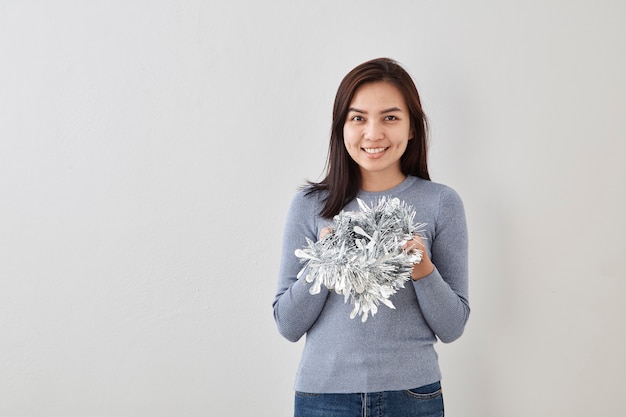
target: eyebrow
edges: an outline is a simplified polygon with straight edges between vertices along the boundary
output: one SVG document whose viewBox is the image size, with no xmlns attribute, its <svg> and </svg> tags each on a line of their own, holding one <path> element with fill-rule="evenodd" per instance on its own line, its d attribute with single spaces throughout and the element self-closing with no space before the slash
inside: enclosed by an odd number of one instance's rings
<svg viewBox="0 0 626 417">
<path fill-rule="evenodd" d="M 381 111 L 380 114 L 384 114 L 394 112 L 401 112 L 402 110 L 401 108 L 397 107 L 392 107 Z M 365 114 L 367 114 L 367 112 L 358 108 L 350 107 L 348 110 L 348 112 L 355 112 Z"/>
</svg>

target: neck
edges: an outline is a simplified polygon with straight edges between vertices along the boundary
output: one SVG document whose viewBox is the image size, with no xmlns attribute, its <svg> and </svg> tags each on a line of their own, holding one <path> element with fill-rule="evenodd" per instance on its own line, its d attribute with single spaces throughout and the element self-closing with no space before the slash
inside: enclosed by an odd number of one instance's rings
<svg viewBox="0 0 626 417">
<path fill-rule="evenodd" d="M 402 172 L 398 172 L 393 175 L 374 175 L 371 173 L 363 172 L 361 173 L 362 179 L 361 188 L 363 191 L 374 192 L 379 192 L 388 190 L 398 185 L 404 181 L 407 177 Z"/>
</svg>

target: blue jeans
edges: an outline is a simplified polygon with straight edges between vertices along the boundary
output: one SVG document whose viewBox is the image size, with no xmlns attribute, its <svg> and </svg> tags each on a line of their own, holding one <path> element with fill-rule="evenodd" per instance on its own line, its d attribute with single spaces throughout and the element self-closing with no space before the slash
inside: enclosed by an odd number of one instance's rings
<svg viewBox="0 0 626 417">
<path fill-rule="evenodd" d="M 321 394 L 296 392 L 295 398 L 294 417 L 444 417 L 443 397 L 440 383 L 436 382 L 422 387 L 407 390 L 354 394 Z"/>
</svg>

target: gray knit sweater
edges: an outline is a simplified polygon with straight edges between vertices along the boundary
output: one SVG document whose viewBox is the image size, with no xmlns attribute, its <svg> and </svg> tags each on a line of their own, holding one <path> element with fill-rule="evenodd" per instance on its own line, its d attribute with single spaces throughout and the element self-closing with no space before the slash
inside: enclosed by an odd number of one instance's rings
<svg viewBox="0 0 626 417">
<path fill-rule="evenodd" d="M 437 338 L 445 343 L 452 342 L 462 335 L 469 313 L 468 294 L 467 229 L 462 201 L 456 192 L 449 187 L 415 177 L 409 177 L 400 184 L 385 192 L 360 192 L 358 197 L 371 206 L 383 196 L 397 197 L 413 207 L 416 212 L 415 222 L 428 223 L 423 233 L 428 251 L 435 268 L 434 272 L 421 280 L 407 282 L 405 286 L 390 298 L 396 309 L 380 305 L 376 314 L 363 323 L 359 318 L 350 319 L 351 305 L 344 303 L 344 297 L 324 288 L 320 294 L 309 295 L 310 284 L 295 278 L 302 266 L 293 251 L 306 245 L 305 237 L 316 241 L 322 228 L 331 222 L 319 216 L 322 196 L 318 193 L 306 196 L 304 192 L 299 192 L 292 201 L 285 228 L 277 291 L 273 304 L 274 316 L 279 332 L 290 341 L 296 342 L 306 333 L 306 340 L 295 384 L 295 390 L 313 393 L 360 393 L 407 389 L 417 387 L 438 381 L 441 377 L 437 356 L 433 346 Z M 344 210 L 358 210 L 357 201 L 351 201 Z"/>
</svg>

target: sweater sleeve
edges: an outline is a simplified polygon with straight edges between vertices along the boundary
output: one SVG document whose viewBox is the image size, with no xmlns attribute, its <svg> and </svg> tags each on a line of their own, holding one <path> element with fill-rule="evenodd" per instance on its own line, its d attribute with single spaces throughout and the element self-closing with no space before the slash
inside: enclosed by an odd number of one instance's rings
<svg viewBox="0 0 626 417">
<path fill-rule="evenodd" d="M 281 335 L 293 342 L 298 341 L 309 329 L 315 322 L 323 308 L 329 291 L 323 286 L 319 294 L 313 295 L 309 293 L 310 286 L 305 281 L 306 271 L 298 280 L 297 275 L 303 266 L 293 252 L 297 249 L 305 246 L 307 237 L 315 242 L 318 238 L 317 233 L 315 209 L 317 209 L 316 198 L 299 193 L 293 198 L 288 214 L 284 230 L 282 250 L 277 289 L 273 304 L 274 319 Z"/>
<path fill-rule="evenodd" d="M 413 283 L 419 304 L 425 318 L 431 328 L 440 340 L 446 344 L 459 338 L 463 332 L 470 313 L 468 298 L 468 239 L 466 222 L 463 204 L 458 194 L 447 187 L 440 195 L 439 210 L 435 225 L 435 230 L 430 243 L 430 251 L 431 259 L 435 266 L 435 270 L 429 275 Z"/>
</svg>

